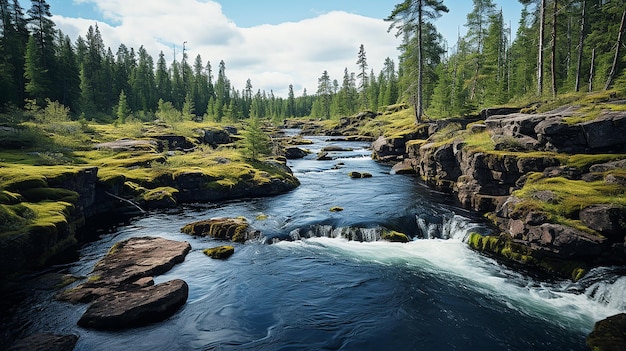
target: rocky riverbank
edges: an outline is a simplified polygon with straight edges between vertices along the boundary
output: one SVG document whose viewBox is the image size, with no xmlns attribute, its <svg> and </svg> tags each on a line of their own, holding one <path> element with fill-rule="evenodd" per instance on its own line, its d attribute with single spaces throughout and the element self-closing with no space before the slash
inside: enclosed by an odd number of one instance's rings
<svg viewBox="0 0 626 351">
<path fill-rule="evenodd" d="M 271 196 L 287 192 L 300 185 L 281 156 L 261 161 L 243 159 L 233 144 L 239 137 L 235 128 L 221 128 L 208 128 L 196 131 L 197 137 L 193 138 L 168 133 L 148 134 L 136 139 L 119 139 L 114 141 L 94 144 L 93 150 L 73 152 L 77 160 L 70 165 L 38 165 L 24 164 L 38 155 L 26 154 L 22 162 L 2 162 L 0 173 L 0 280 L 25 270 L 39 268 L 60 259 L 71 258 L 78 243 L 96 235 L 88 229 L 95 222 L 115 224 L 124 218 L 141 214 L 148 209 L 175 207 L 185 203 L 204 203 L 232 199 Z"/>
<path fill-rule="evenodd" d="M 625 233 L 626 229 L 626 112 L 612 111 L 609 107 L 591 116 L 581 107 L 569 106 L 545 113 L 521 113 L 519 109 L 484 110 L 480 116 L 464 119 L 453 119 L 426 123 L 419 128 L 420 132 L 392 137 L 381 137 L 373 143 L 374 157 L 382 161 L 402 162 L 403 168 L 408 164 L 428 185 L 455 195 L 461 206 L 486 214 L 501 231 L 499 236 L 486 238 L 472 237 L 468 243 L 475 249 L 556 275 L 578 279 L 588 268 L 599 265 L 622 265 L 626 263 Z"/>
</svg>

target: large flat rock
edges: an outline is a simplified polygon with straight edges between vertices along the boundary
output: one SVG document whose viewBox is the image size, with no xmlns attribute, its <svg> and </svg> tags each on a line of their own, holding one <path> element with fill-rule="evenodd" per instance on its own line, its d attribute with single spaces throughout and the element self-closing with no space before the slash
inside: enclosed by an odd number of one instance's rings
<svg viewBox="0 0 626 351">
<path fill-rule="evenodd" d="M 72 302 L 90 302 L 102 296 L 119 291 L 133 290 L 153 285 L 151 277 L 165 273 L 172 268 L 175 264 L 183 262 L 187 254 L 191 249 L 191 245 L 187 241 L 182 242 L 156 237 L 139 237 L 125 240 L 114 245 L 103 259 L 97 263 L 93 271 L 86 282 L 74 288 L 69 289 L 57 295 L 57 299 Z"/>
<path fill-rule="evenodd" d="M 78 321 L 78 325 L 83 327 L 97 329 L 115 330 L 146 325 L 150 323 L 162 321 L 176 312 L 187 301 L 189 288 L 186 282 L 178 278 L 161 284 L 128 291 L 121 291 L 108 294 L 99 298 L 92 304 Z"/>
</svg>

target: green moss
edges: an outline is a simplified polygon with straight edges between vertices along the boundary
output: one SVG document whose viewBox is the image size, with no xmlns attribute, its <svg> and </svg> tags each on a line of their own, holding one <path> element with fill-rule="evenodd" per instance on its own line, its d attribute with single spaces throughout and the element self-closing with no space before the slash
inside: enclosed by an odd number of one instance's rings
<svg viewBox="0 0 626 351">
<path fill-rule="evenodd" d="M 116 243 L 111 247 L 107 253 L 107 255 L 112 255 L 116 253 L 120 250 L 120 248 L 123 244 L 121 242 L 117 242 L 119 243 Z"/>
<path fill-rule="evenodd" d="M 587 171 L 591 165 L 617 161 L 626 158 L 626 154 L 577 154 L 568 157 L 566 164 L 569 166 L 575 167 L 584 171 Z"/>
<path fill-rule="evenodd" d="M 562 177 L 545 178 L 539 173 L 534 173 L 529 176 L 523 188 L 514 192 L 513 195 L 523 200 L 516 205 L 515 211 L 522 213 L 532 211 L 539 211 L 549 214 L 549 222 L 567 225 L 594 234 L 598 233 L 583 225 L 578 219 L 578 214 L 584 208 L 593 204 L 615 204 L 626 206 L 626 188 L 618 184 L 607 183 L 602 180 L 590 182 L 582 180 L 573 180 Z M 537 200 L 534 194 L 549 191 L 554 194 L 555 201 L 545 202 Z"/>
<path fill-rule="evenodd" d="M 234 242 L 246 242 L 249 226 L 246 220 L 241 218 L 216 218 L 192 223 L 188 224 L 181 228 L 181 232 L 192 235 L 209 236 L 217 239 L 230 240 Z"/>
<path fill-rule="evenodd" d="M 171 199 L 175 201 L 175 196 L 179 191 L 178 189 L 170 187 L 161 187 L 153 189 L 148 190 L 141 195 L 141 200 L 146 201 L 162 201 L 167 199 Z"/>
<path fill-rule="evenodd" d="M 34 188 L 30 189 L 22 190 L 21 193 L 25 200 L 29 202 L 39 202 L 47 200 L 56 201 L 61 201 L 75 204 L 78 202 L 79 196 L 77 192 L 66 189 L 60 188 Z"/>
<path fill-rule="evenodd" d="M 6 205 L 1 204 L 0 207 L 0 235 L 11 235 L 18 231 L 23 231 L 27 224 L 31 222 L 36 216 L 35 212 L 28 207 L 22 204 Z"/>
<path fill-rule="evenodd" d="M 15 193 L 4 190 L 0 190 L 0 204 L 11 205 L 17 204 L 23 201 L 22 197 L 19 193 Z"/>
<path fill-rule="evenodd" d="M 234 253 L 234 247 L 232 246 L 218 246 L 220 247 L 216 247 L 203 250 L 203 253 L 208 256 L 215 259 L 224 259 L 229 257 L 233 255 Z"/>
<path fill-rule="evenodd" d="M 569 278 L 574 281 L 581 279 L 586 274 L 587 270 L 586 266 L 582 262 L 548 258 L 533 250 L 530 247 L 514 242 L 507 237 L 502 235 L 496 236 L 484 236 L 478 233 L 471 233 L 468 240 L 468 246 L 474 250 L 492 255 L 501 259 L 537 268 L 549 273 Z"/>
<path fill-rule="evenodd" d="M 2 169 L 0 172 L 0 186 L 10 191 L 17 192 L 22 192 L 20 191 L 36 188 L 44 188 L 49 186 L 44 175 L 40 174 L 30 174 L 25 172 L 26 170 L 21 171 L 25 173 L 17 173 L 15 169 L 10 170 L 8 169 Z"/>
<path fill-rule="evenodd" d="M 467 244 L 473 249 L 482 252 L 493 254 L 509 260 L 524 264 L 529 264 L 535 261 L 531 255 L 530 248 L 520 244 L 515 243 L 503 236 L 484 236 L 478 233 L 471 233 Z"/>
<path fill-rule="evenodd" d="M 334 212 L 340 212 L 344 210 L 342 207 L 334 206 L 332 207 L 331 207 L 329 211 Z"/>
</svg>

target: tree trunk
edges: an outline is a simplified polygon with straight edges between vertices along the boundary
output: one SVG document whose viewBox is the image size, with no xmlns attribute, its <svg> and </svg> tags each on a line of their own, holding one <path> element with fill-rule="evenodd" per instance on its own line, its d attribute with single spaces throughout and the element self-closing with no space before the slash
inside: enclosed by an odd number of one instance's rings
<svg viewBox="0 0 626 351">
<path fill-rule="evenodd" d="M 551 40 L 551 64 L 552 92 L 553 98 L 557 98 L 556 63 L 556 52 L 557 30 L 558 0 L 553 0 L 553 22 Z"/>
<path fill-rule="evenodd" d="M 422 119 L 423 111 L 423 99 L 422 95 L 423 87 L 423 37 L 422 29 L 423 30 L 422 24 L 423 8 L 423 0 L 419 0 L 418 3 L 418 68 L 418 76 L 417 99 L 417 105 L 415 109 L 416 119 L 416 123 L 420 123 Z"/>
<path fill-rule="evenodd" d="M 593 79 L 595 72 L 595 62 L 596 52 L 596 48 L 593 48 L 592 53 L 590 68 L 589 80 L 588 87 L 588 91 L 591 92 L 593 91 Z"/>
<path fill-rule="evenodd" d="M 622 43 L 622 37 L 624 30 L 626 19 L 626 9 L 624 9 L 622 16 L 616 44 L 615 54 L 613 62 L 604 90 L 608 90 L 612 84 L 616 74 L 619 64 L 620 55 Z"/>
<path fill-rule="evenodd" d="M 582 0 L 582 7 L 580 25 L 580 32 L 578 46 L 578 53 L 576 73 L 575 92 L 579 92 L 580 88 L 580 83 L 582 71 L 582 64 L 583 54 L 584 40 L 586 35 L 585 31 L 586 21 L 586 0 Z"/>
<path fill-rule="evenodd" d="M 541 96 L 543 92 L 543 82 L 544 76 L 543 77 L 544 54 L 544 38 L 545 22 L 545 18 L 546 0 L 541 0 L 540 9 L 540 18 L 538 48 L 537 78 L 537 95 Z"/>
</svg>

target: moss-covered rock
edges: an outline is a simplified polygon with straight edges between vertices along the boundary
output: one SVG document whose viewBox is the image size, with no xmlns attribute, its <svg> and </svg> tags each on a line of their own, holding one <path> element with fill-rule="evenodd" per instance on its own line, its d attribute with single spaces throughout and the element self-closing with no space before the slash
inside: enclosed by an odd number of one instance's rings
<svg viewBox="0 0 626 351">
<path fill-rule="evenodd" d="M 209 236 L 217 239 L 228 240 L 235 242 L 244 242 L 255 235 L 249 231 L 249 223 L 243 218 L 214 218 L 188 224 L 181 228 L 181 232 L 198 236 Z"/>
<path fill-rule="evenodd" d="M 169 208 L 173 207 L 177 205 L 176 196 L 179 190 L 171 187 L 159 187 L 159 188 L 147 190 L 141 194 L 138 198 L 138 202 L 143 206 L 147 208 Z"/>
<path fill-rule="evenodd" d="M 588 270 L 584 262 L 576 260 L 558 259 L 547 255 L 526 245 L 514 241 L 505 235 L 491 236 L 484 236 L 478 233 L 471 233 L 468 239 L 468 244 L 471 248 L 507 262 L 522 264 L 530 268 L 534 268 L 546 273 L 577 281 L 585 275 Z"/>
<path fill-rule="evenodd" d="M 395 242 L 406 243 L 410 241 L 409 237 L 406 234 L 395 231 L 387 231 L 382 234 L 381 239 L 386 241 Z"/>
<path fill-rule="evenodd" d="M 596 323 L 592 332 L 588 336 L 585 343 L 594 351 L 621 351 L 626 350 L 626 313 L 622 313 L 617 315 L 609 317 Z"/>
<path fill-rule="evenodd" d="M 334 212 L 340 212 L 344 210 L 342 207 L 336 206 L 334 206 L 330 208 L 329 211 Z"/>
<path fill-rule="evenodd" d="M 232 246 L 217 246 L 219 247 L 210 248 L 203 250 L 203 253 L 208 256 L 215 259 L 225 259 L 233 255 L 234 253 L 234 247 Z"/>
</svg>

